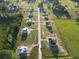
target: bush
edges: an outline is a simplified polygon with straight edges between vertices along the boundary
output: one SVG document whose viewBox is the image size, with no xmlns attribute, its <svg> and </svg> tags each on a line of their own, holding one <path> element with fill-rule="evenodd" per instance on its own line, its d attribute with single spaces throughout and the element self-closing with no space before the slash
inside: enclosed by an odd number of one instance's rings
<svg viewBox="0 0 79 59">
<path fill-rule="evenodd" d="M 39 3 L 38 7 L 41 8 L 43 8 L 43 3 Z"/>
<path fill-rule="evenodd" d="M 11 51 L 7 50 L 1 50 L 0 53 L 0 59 L 13 59 L 11 58 L 12 56 L 12 55 Z"/>
<path fill-rule="evenodd" d="M 79 22 L 79 17 L 77 17 L 76 20 L 76 22 Z"/>
<path fill-rule="evenodd" d="M 19 59 L 19 55 L 12 50 L 0 50 L 0 59 Z"/>
</svg>

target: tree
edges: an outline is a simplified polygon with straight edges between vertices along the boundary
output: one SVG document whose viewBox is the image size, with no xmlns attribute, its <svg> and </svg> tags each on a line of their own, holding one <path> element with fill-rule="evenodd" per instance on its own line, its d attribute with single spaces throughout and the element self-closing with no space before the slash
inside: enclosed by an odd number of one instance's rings
<svg viewBox="0 0 79 59">
<path fill-rule="evenodd" d="M 77 17 L 76 20 L 77 23 L 79 23 L 79 17 Z"/>
<path fill-rule="evenodd" d="M 7 50 L 0 50 L 0 59 L 13 59 L 11 58 L 12 56 L 12 55 L 11 51 Z"/>
<path fill-rule="evenodd" d="M 41 3 L 43 2 L 39 3 L 38 7 L 43 8 L 43 3 Z"/>
<path fill-rule="evenodd" d="M 16 51 L 10 50 L 0 50 L 0 59 L 20 59 L 20 55 L 19 57 L 18 53 L 14 52 Z"/>
<path fill-rule="evenodd" d="M 51 5 L 49 4 L 47 5 L 48 9 L 51 9 Z"/>
</svg>

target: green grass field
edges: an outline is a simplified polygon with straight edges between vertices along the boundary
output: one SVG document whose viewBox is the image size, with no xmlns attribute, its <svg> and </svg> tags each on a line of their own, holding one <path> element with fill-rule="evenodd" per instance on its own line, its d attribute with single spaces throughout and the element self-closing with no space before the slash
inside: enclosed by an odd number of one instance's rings
<svg viewBox="0 0 79 59">
<path fill-rule="evenodd" d="M 62 19 L 64 20 L 58 19 L 60 20 L 55 20 L 55 22 L 57 29 L 59 32 L 62 39 L 64 45 L 68 51 L 71 56 L 74 57 L 78 57 L 79 55 L 79 45 L 78 47 L 79 43 L 79 26 L 75 24 L 76 23 L 70 20 L 66 20 Z"/>
</svg>

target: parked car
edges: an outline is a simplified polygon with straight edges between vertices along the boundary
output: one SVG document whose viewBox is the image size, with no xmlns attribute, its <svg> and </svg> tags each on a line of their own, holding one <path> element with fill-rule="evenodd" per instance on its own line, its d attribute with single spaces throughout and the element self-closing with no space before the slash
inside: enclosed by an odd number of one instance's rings
<svg viewBox="0 0 79 59">
<path fill-rule="evenodd" d="M 44 15 L 46 21 L 47 19 L 48 21 L 48 15 Z"/>
<path fill-rule="evenodd" d="M 46 13 L 46 10 L 45 9 L 41 7 L 40 10 L 40 12 Z"/>
<path fill-rule="evenodd" d="M 27 51 L 28 51 L 27 47 L 23 46 L 19 48 L 18 49 L 19 55 L 22 57 L 27 55 Z"/>
<path fill-rule="evenodd" d="M 46 23 L 46 27 L 50 33 L 53 33 L 52 26 L 52 25 L 48 20 Z"/>
<path fill-rule="evenodd" d="M 52 46 L 56 46 L 56 42 L 57 44 L 56 39 L 55 37 L 52 37 L 48 39 L 49 41 L 49 45 Z"/>
<path fill-rule="evenodd" d="M 29 18 L 32 18 L 33 17 L 33 13 L 29 12 L 28 16 L 29 14 Z"/>
<path fill-rule="evenodd" d="M 25 28 L 22 29 L 22 40 L 26 40 L 27 37 L 29 33 L 29 29 L 25 27 Z"/>
<path fill-rule="evenodd" d="M 30 26 L 32 23 L 33 19 L 31 18 L 29 18 L 27 22 L 28 23 L 26 24 Z"/>
<path fill-rule="evenodd" d="M 30 8 L 29 11 L 31 14 L 33 12 L 33 8 Z"/>
<path fill-rule="evenodd" d="M 51 28 L 52 26 L 50 22 L 46 22 L 46 26 L 47 28 Z"/>
</svg>

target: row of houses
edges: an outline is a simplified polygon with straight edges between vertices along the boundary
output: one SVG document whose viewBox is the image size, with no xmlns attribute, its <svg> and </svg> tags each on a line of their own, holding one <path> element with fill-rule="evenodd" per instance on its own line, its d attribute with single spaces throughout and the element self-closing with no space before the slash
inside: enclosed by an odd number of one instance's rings
<svg viewBox="0 0 79 59">
<path fill-rule="evenodd" d="M 22 57 L 26 57 L 26 56 L 28 52 L 28 48 L 25 46 L 21 46 L 20 48 L 19 46 L 18 52 L 19 50 L 19 55 Z M 28 21 L 26 21 L 27 26 L 28 25 L 31 25 L 33 20 L 32 18 L 33 16 L 33 9 L 31 8 L 30 7 L 28 17 L 29 17 Z M 22 30 L 22 36 L 25 37 L 26 40 L 27 35 L 28 37 L 29 31 L 28 27 L 24 27 Z"/>
</svg>

